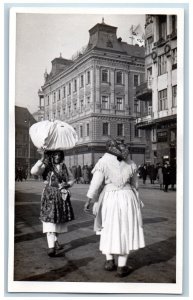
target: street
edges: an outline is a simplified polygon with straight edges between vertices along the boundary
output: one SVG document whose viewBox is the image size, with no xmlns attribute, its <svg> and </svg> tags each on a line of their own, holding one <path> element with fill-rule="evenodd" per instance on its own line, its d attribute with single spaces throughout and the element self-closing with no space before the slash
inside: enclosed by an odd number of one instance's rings
<svg viewBox="0 0 193 300">
<path fill-rule="evenodd" d="M 158 184 L 150 184 L 148 180 L 145 186 L 140 180 L 139 194 L 145 206 L 142 210 L 146 247 L 142 249 L 130 253 L 128 261 L 128 265 L 132 267 L 132 271 L 127 277 L 121 278 L 117 277 L 116 272 L 108 272 L 103 269 L 105 258 L 99 250 L 99 237 L 93 230 L 93 225 L 94 217 L 90 214 L 83 211 L 88 185 L 84 184 L 75 184 L 71 191 L 72 195 L 71 199 L 75 214 L 75 220 L 69 223 L 68 232 L 59 236 L 59 242 L 65 247 L 53 258 L 48 257 L 46 236 L 42 232 L 42 225 L 39 219 L 41 193 L 44 185 L 43 182 L 31 180 L 21 182 L 16 182 L 15 213 L 14 276 L 14 281 L 47 281 L 70 282 L 112 282 L 175 283 L 176 279 L 176 192 L 170 190 L 166 193 L 160 190 Z"/>
</svg>

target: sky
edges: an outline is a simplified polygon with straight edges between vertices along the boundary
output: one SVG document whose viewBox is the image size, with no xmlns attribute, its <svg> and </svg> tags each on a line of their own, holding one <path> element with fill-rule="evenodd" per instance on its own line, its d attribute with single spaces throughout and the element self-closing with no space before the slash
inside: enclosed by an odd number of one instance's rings
<svg viewBox="0 0 193 300">
<path fill-rule="evenodd" d="M 98 14 L 94 15 L 88 14 L 83 15 L 79 14 L 50 14 L 28 13 L 17 13 L 16 24 L 16 78 L 15 82 L 16 86 L 15 95 L 15 104 L 18 106 L 27 107 L 30 112 L 33 113 L 38 110 L 39 101 L 38 96 L 38 91 L 44 83 L 44 73 L 47 68 L 48 74 L 51 70 L 51 62 L 55 57 L 59 57 L 61 52 L 63 58 L 71 59 L 72 55 L 75 53 L 88 43 L 89 39 L 89 30 L 95 25 L 102 22 L 103 17 L 106 24 L 117 27 L 117 37 L 122 37 L 122 40 L 128 43 L 131 43 L 130 34 L 130 29 L 132 25 L 137 26 L 139 23 L 144 29 L 145 19 L 145 15 L 106 15 Z"/>
</svg>

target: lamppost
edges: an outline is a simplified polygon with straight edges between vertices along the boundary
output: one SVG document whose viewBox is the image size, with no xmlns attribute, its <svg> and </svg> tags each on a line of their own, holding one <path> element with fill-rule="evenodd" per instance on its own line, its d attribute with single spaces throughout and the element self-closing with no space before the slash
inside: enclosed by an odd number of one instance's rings
<svg viewBox="0 0 193 300">
<path fill-rule="evenodd" d="M 28 132 L 28 169 L 27 174 L 28 176 L 26 177 L 30 178 L 30 172 L 31 166 L 30 162 L 31 156 L 31 142 L 30 140 L 29 129 L 31 125 L 29 117 L 28 119 L 25 119 L 25 123 L 27 124 Z"/>
</svg>

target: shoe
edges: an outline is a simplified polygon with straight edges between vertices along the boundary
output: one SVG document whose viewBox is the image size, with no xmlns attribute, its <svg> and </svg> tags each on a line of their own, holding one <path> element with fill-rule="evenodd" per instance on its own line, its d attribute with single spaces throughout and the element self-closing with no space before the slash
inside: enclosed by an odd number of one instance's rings
<svg viewBox="0 0 193 300">
<path fill-rule="evenodd" d="M 131 267 L 129 268 L 128 266 L 124 266 L 122 267 L 117 267 L 117 275 L 120 277 L 124 277 L 128 275 L 132 272 L 132 268 Z"/>
<path fill-rule="evenodd" d="M 58 243 L 58 241 L 56 241 L 55 244 L 55 248 L 56 250 L 60 250 L 63 249 L 63 246 Z"/>
<path fill-rule="evenodd" d="M 48 252 L 48 256 L 52 257 L 56 257 L 54 256 L 56 255 L 55 248 L 49 248 Z"/>
<path fill-rule="evenodd" d="M 112 271 L 116 269 L 116 267 L 114 259 L 112 260 L 106 260 L 104 265 L 104 269 L 107 271 Z"/>
</svg>

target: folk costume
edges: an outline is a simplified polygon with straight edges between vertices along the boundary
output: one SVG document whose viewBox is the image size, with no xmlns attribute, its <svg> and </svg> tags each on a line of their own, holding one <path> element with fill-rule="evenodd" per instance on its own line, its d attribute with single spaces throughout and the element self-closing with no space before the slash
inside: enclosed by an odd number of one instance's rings
<svg viewBox="0 0 193 300">
<path fill-rule="evenodd" d="M 125 276 L 130 272 L 126 265 L 128 255 L 132 250 L 136 250 L 145 246 L 141 210 L 142 203 L 139 199 L 137 190 L 138 186 L 137 179 L 137 168 L 134 162 L 128 160 L 128 151 L 122 141 L 116 140 L 108 141 L 107 147 L 107 151 L 97 163 L 92 171 L 93 176 L 87 195 L 89 199 L 98 199 L 98 202 L 94 204 L 96 215 L 94 229 L 100 236 L 100 244 L 99 248 L 102 253 L 106 255 L 105 270 L 111 271 L 115 269 L 114 255 L 118 255 L 118 266 L 117 271 L 119 276 Z M 100 191 L 102 186 L 102 193 Z"/>
<path fill-rule="evenodd" d="M 42 175 L 44 180 L 45 186 L 42 193 L 41 200 L 40 219 L 43 225 L 43 233 L 47 233 L 47 240 L 49 249 L 52 249 L 48 253 L 49 256 L 55 256 L 55 252 L 56 248 L 59 248 L 57 238 L 58 233 L 67 232 L 67 222 L 74 220 L 74 214 L 70 199 L 70 193 L 68 189 L 74 183 L 73 176 L 67 168 L 63 161 L 57 164 L 54 164 L 53 159 L 53 154 L 60 151 L 54 151 L 49 153 L 49 160 L 45 161 L 38 160 L 36 164 L 32 167 L 31 172 L 32 175 Z"/>
</svg>

